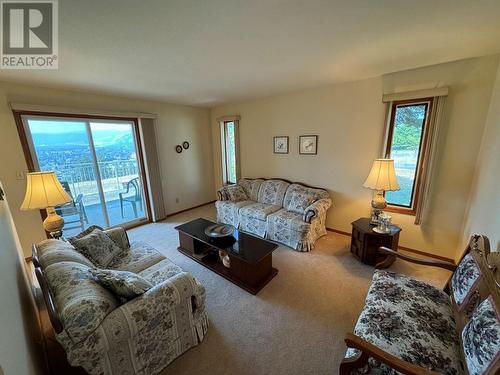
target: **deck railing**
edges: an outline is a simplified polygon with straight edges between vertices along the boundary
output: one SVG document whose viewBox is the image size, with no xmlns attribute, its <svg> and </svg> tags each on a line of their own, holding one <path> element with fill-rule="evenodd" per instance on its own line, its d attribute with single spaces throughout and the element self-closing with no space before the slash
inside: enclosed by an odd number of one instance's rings
<svg viewBox="0 0 500 375">
<path fill-rule="evenodd" d="M 99 192 L 96 180 L 96 171 L 93 163 L 80 163 L 78 164 L 64 164 L 57 168 L 56 171 L 58 178 L 61 182 L 68 182 L 71 192 L 75 199 L 79 194 L 83 194 L 85 204 L 93 204 L 99 202 Z M 137 160 L 133 159 L 129 160 L 122 160 L 99 162 L 99 170 L 101 177 L 102 185 L 106 200 L 113 200 L 118 199 L 118 193 L 125 191 L 127 182 L 139 175 Z"/>
</svg>

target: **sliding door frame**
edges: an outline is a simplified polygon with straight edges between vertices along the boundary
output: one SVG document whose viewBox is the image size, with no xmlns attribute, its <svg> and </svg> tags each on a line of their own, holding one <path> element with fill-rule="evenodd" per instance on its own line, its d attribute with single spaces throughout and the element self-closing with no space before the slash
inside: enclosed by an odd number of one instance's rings
<svg viewBox="0 0 500 375">
<path fill-rule="evenodd" d="M 79 119 L 84 121 L 86 124 L 87 137 L 90 135 L 89 142 L 92 138 L 90 128 L 90 120 L 120 121 L 126 122 L 130 122 L 133 128 L 135 145 L 137 152 L 137 157 L 139 172 L 141 178 L 145 209 L 146 218 L 130 224 L 121 224 L 117 225 L 129 229 L 146 224 L 151 222 L 151 207 L 144 160 L 141 135 L 140 134 L 138 118 L 131 117 L 108 116 L 81 114 L 32 111 L 12 110 L 28 170 L 28 172 L 36 172 L 39 167 L 33 158 L 31 145 L 32 140 L 28 138 L 23 120 L 23 117 L 27 117 L 31 116 L 58 119 L 62 119 L 66 118 L 75 120 Z M 98 186 L 100 197 L 102 201 L 105 218 L 109 226 L 109 219 L 105 200 L 103 196 L 101 181 Z M 93 143 L 91 143 L 90 149 L 97 172 L 96 178 L 100 173 Z M 40 210 L 42 221 L 47 217 L 46 210 Z"/>
</svg>

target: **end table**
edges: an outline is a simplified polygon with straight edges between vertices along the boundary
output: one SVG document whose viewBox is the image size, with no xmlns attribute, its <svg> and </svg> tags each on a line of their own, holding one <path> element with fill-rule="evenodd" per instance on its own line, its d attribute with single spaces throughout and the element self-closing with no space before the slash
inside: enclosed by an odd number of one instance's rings
<svg viewBox="0 0 500 375">
<path fill-rule="evenodd" d="M 366 264 L 373 265 L 384 262 L 383 269 L 389 266 L 394 262 L 394 257 L 391 261 L 387 259 L 387 255 L 379 254 L 378 249 L 381 245 L 397 251 L 399 238 L 400 228 L 394 225 L 391 225 L 389 233 L 380 234 L 375 232 L 371 229 L 376 226 L 370 224 L 370 218 L 360 218 L 352 223 L 352 234 L 350 252 L 362 262 Z"/>
</svg>

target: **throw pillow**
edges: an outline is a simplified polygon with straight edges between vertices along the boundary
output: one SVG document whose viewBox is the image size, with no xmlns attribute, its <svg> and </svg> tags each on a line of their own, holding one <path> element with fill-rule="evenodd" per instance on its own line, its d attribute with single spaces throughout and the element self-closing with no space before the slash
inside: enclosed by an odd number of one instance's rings
<svg viewBox="0 0 500 375">
<path fill-rule="evenodd" d="M 106 267 L 116 255 L 123 251 L 106 233 L 99 229 L 96 228 L 89 233 L 81 237 L 78 236 L 70 239 L 69 241 L 75 248 L 78 251 L 90 260 L 95 265 L 102 268 Z"/>
<path fill-rule="evenodd" d="M 100 284 L 113 293 L 118 296 L 130 299 L 142 294 L 153 287 L 151 283 L 137 274 L 127 271 L 123 271 L 104 269 L 91 269 L 90 272 L 97 280 Z"/>
<path fill-rule="evenodd" d="M 305 209 L 314 202 L 315 196 L 305 191 L 301 191 L 296 190 L 292 194 L 288 207 L 288 211 L 300 214 L 304 214 Z"/>
<path fill-rule="evenodd" d="M 244 190 L 241 186 L 237 185 L 231 185 L 226 187 L 226 192 L 230 201 L 237 202 L 247 200 L 248 200 L 248 197 Z"/>
</svg>

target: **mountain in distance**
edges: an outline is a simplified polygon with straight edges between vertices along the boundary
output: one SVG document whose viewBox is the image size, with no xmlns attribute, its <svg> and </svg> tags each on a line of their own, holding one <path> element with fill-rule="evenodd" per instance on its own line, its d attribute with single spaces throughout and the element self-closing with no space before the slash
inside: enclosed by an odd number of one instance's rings
<svg viewBox="0 0 500 375">
<path fill-rule="evenodd" d="M 85 146 L 89 144 L 89 141 L 86 132 L 84 131 L 79 131 L 59 133 L 32 133 L 33 143 L 38 147 L 71 146 Z M 92 134 L 95 146 L 97 147 L 112 146 L 126 146 L 134 144 L 132 133 L 130 131 L 124 132 L 117 132 L 113 130 L 105 131 L 97 131 Z"/>
</svg>

